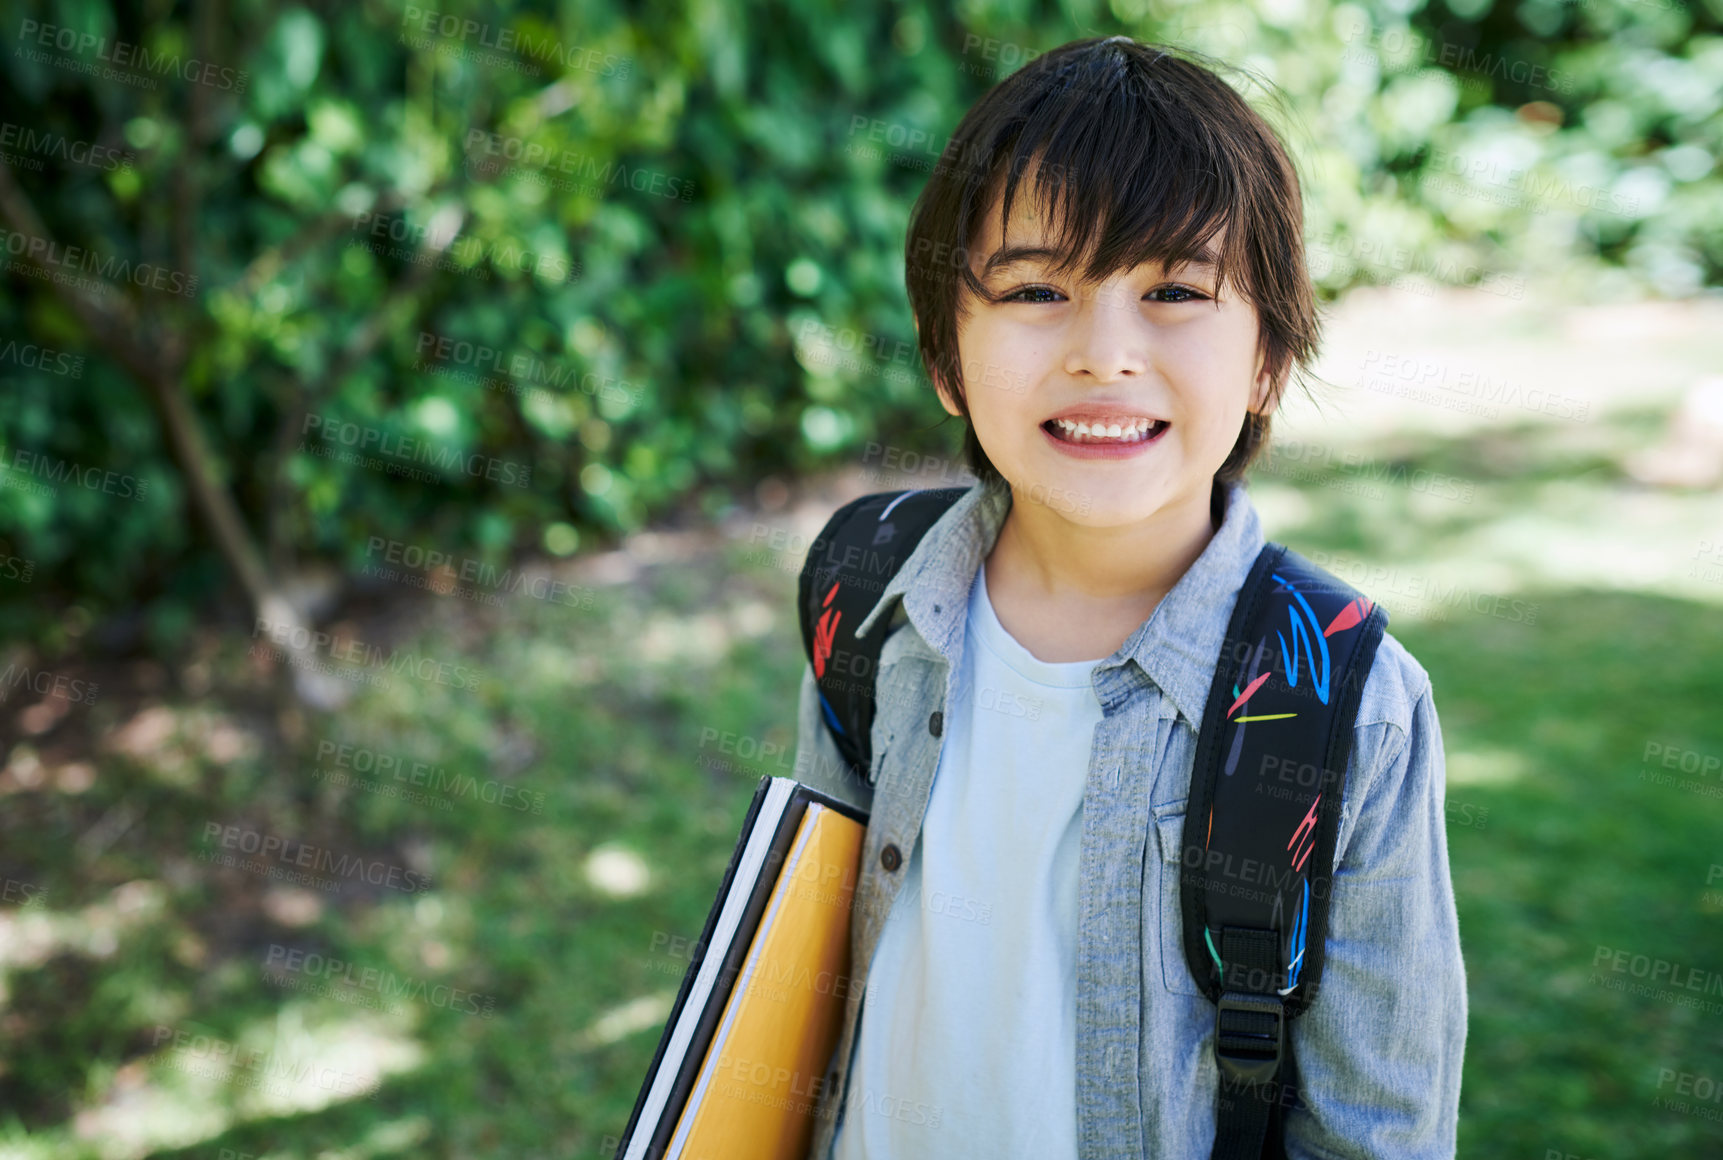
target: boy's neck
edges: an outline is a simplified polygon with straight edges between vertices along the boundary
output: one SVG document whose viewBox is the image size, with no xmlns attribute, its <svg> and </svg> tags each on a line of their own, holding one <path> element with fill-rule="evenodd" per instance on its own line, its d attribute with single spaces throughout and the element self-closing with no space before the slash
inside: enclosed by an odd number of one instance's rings
<svg viewBox="0 0 1723 1160">
<path fill-rule="evenodd" d="M 1151 614 L 1205 549 L 1217 531 L 1225 493 L 1213 488 L 1208 495 L 1182 498 L 1131 528 L 1089 528 L 1069 522 L 1042 504 L 1013 502 L 984 566 L 990 603 L 1004 628 L 1037 658 L 1049 663 L 1103 659 L 1113 653 Z"/>
</svg>

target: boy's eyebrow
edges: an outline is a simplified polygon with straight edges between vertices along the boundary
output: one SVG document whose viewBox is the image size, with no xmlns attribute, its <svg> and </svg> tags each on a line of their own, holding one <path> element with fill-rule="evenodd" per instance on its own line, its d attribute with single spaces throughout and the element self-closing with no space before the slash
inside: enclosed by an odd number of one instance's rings
<svg viewBox="0 0 1723 1160">
<path fill-rule="evenodd" d="M 1002 246 L 989 257 L 982 272 L 983 279 L 1003 268 L 1022 262 L 1038 261 L 1056 263 L 1065 256 L 1058 251 L 1044 246 Z M 1207 268 L 1211 270 L 1217 267 L 1217 256 L 1211 245 L 1173 255 L 1163 269 L 1175 269 L 1187 266 Z"/>
<path fill-rule="evenodd" d="M 982 273 L 984 278 L 1000 269 L 1022 262 L 1037 261 L 1056 262 L 1064 256 L 1058 252 L 1047 247 L 1029 246 L 1002 246 L 989 257 Z"/>
</svg>

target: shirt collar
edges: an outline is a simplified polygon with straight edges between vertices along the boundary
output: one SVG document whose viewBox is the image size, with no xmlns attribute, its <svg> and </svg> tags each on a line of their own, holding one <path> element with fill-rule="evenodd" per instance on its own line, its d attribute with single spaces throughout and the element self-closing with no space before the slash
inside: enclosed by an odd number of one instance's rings
<svg viewBox="0 0 1723 1160">
<path fill-rule="evenodd" d="M 1150 616 L 1111 657 L 1099 663 L 1097 673 L 1133 662 L 1160 688 L 1193 729 L 1199 728 L 1234 604 L 1265 541 L 1260 518 L 1243 484 L 1226 483 L 1222 524 L 1204 549 Z M 977 482 L 933 524 L 855 631 L 862 636 L 899 598 L 911 623 L 927 643 L 955 668 L 961 654 L 969 594 L 976 573 L 995 542 L 1013 501 L 1008 485 L 1002 481 Z"/>
</svg>

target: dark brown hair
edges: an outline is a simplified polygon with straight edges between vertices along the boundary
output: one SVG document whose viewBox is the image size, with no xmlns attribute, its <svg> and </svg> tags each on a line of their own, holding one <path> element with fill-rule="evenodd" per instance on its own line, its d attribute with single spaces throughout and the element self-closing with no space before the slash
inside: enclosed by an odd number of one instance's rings
<svg viewBox="0 0 1723 1160">
<path fill-rule="evenodd" d="M 906 281 L 923 361 L 933 381 L 945 383 L 965 418 L 964 453 L 969 468 L 984 480 L 1000 481 L 969 423 L 956 334 L 967 294 L 987 297 L 969 262 L 970 247 L 998 193 L 1005 221 L 1020 181 L 1032 170 L 1032 195 L 1046 208 L 1066 273 L 1089 253 L 1083 277 L 1095 281 L 1145 262 L 1175 262 L 1197 256 L 1222 227 L 1226 238 L 1216 258 L 1217 286 L 1233 285 L 1259 311 L 1259 351 L 1273 377 L 1272 400 L 1280 400 L 1293 367 L 1305 374 L 1319 343 L 1320 321 L 1304 255 L 1302 195 L 1295 168 L 1275 131 L 1214 70 L 1227 67 L 1195 53 L 1116 37 L 1076 40 L 1035 58 L 982 96 L 959 123 L 915 206 L 906 241 Z M 1240 480 L 1268 441 L 1270 416 L 1248 411 L 1238 439 L 1215 479 Z"/>
</svg>

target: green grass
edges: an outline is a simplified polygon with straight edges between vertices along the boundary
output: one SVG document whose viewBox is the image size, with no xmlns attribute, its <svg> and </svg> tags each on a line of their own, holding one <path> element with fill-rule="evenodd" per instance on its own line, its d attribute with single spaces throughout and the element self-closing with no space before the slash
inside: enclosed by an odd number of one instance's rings
<svg viewBox="0 0 1723 1160">
<path fill-rule="evenodd" d="M 32 788 L 2 780 L 0 874 L 47 888 L 43 905 L 9 909 L 0 1015 L 0 1157 L 393 1157 L 599 1157 L 624 1124 L 685 962 L 667 944 L 697 936 L 759 772 L 702 763 L 711 730 L 791 749 L 800 653 L 790 572 L 743 563 L 740 545 L 599 589 L 589 610 L 523 599 L 497 610 L 419 595 L 391 597 L 390 615 L 428 656 L 482 666 L 486 676 L 475 691 L 401 679 L 328 716 L 279 713 L 235 640 L 203 650 L 208 694 L 116 673 L 99 703 L 28 743 L 42 770 Z M 1598 946 L 1723 972 L 1723 885 L 1706 879 L 1723 854 L 1723 799 L 1639 779 L 1648 742 L 1722 755 L 1723 603 L 1551 583 L 1512 594 L 1539 605 L 1534 624 L 1452 608 L 1442 620 L 1404 614 L 1386 591 L 1394 632 L 1432 674 L 1449 762 L 1450 848 L 1472 1004 L 1459 1139 L 1463 1157 L 1718 1155 L 1723 1126 L 1656 1105 L 1664 1070 L 1723 1080 L 1723 1005 L 1708 1013 L 1593 983 Z M 1433 508 L 1398 489 L 1386 500 L 1347 497 L 1327 479 L 1302 481 L 1311 517 L 1268 532 L 1301 548 L 1396 562 L 1446 558 L 1504 513 L 1569 522 L 1539 488 L 1565 478 L 1602 493 L 1617 486 L 1607 460 L 1526 440 L 1514 457 L 1436 440 L 1405 448 L 1404 461 L 1478 481 L 1476 499 Z M 431 875 L 432 889 L 416 894 L 376 887 L 284 897 L 262 878 L 200 860 L 208 823 L 236 824 Z M 539 815 L 457 797 L 449 810 L 327 784 L 314 777 L 323 741 L 402 756 L 545 796 Z M 379 1078 L 374 1099 L 293 1090 L 272 1100 L 240 1083 L 203 1080 L 173 1068 L 156 1040 L 163 1026 Z M 378 1012 L 344 1001 L 369 992 L 339 984 L 322 996 L 286 990 L 262 970 L 274 945 L 470 992 L 494 1004 L 488 1017 L 421 1000 Z M 645 864 L 645 889 L 617 897 L 593 870 L 595 850 Z M 67 761 L 94 765 L 89 788 L 61 788 Z M 169 726 L 153 736 L 135 718 L 157 704 Z"/>
<path fill-rule="evenodd" d="M 1592 964 L 1601 946 L 1714 972 L 1723 970 L 1723 893 L 1706 898 L 1709 865 L 1720 860 L 1720 799 L 1639 780 L 1647 741 L 1723 755 L 1723 726 L 1715 710 L 1723 609 L 1614 593 L 1572 593 L 1542 597 L 1536 630 L 1515 631 L 1481 616 L 1403 632 L 1402 639 L 1431 672 L 1449 751 L 1451 819 L 1459 802 L 1489 808 L 1481 826 L 1449 825 L 1450 861 L 1457 895 L 1471 1006 L 1459 1149 L 1464 1156 L 1541 1155 L 1550 1148 L 1581 1155 L 1714 1155 L 1723 1135 L 1718 1124 L 1655 1105 L 1663 1069 L 1723 1079 L 1723 994 L 1710 993 L 1708 1013 L 1666 1001 L 1685 992 L 1663 985 L 1649 998 L 1606 989 L 1593 978 L 1635 979 Z M 1515 777 L 1466 785 L 1455 752 L 1495 754 L 1494 769 L 1520 770 Z"/>
</svg>

